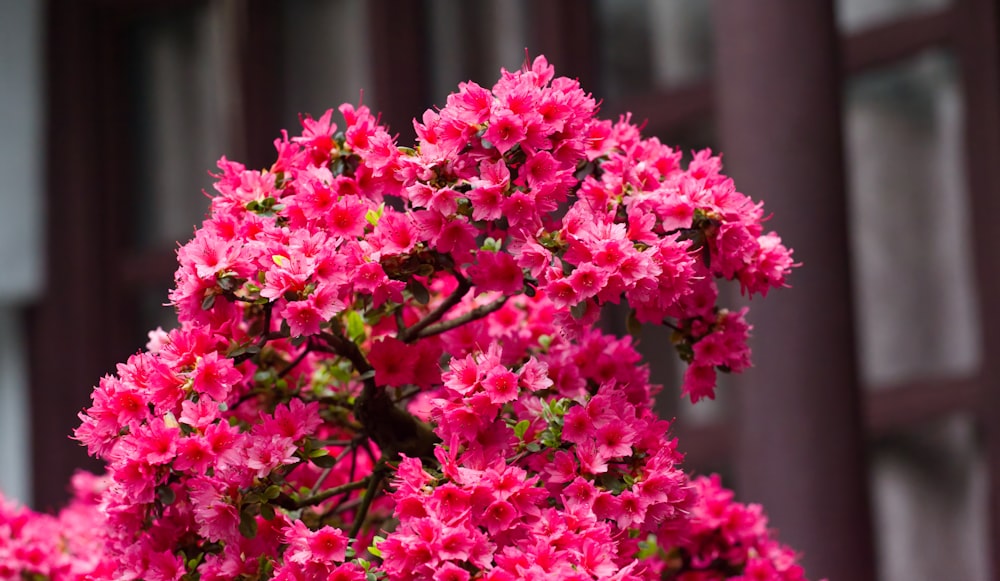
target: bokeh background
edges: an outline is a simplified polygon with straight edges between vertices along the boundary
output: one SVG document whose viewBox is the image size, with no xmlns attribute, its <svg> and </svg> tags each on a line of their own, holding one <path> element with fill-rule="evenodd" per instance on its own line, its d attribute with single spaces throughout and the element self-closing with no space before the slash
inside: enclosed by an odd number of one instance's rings
<svg viewBox="0 0 1000 581">
<path fill-rule="evenodd" d="M 502 67 L 518 68 L 528 55 L 545 54 L 561 75 L 579 78 L 611 117 L 630 111 L 649 133 L 688 152 L 707 147 L 720 151 L 740 190 L 765 202 L 776 228 L 803 263 L 788 288 L 751 303 L 756 367 L 740 378 L 726 378 L 718 400 L 692 407 L 675 388 L 681 370 L 664 331 L 644 328 L 639 342 L 664 390 L 659 402 L 695 472 L 719 471 L 744 501 L 763 502 L 783 540 L 801 550 L 811 578 L 890 581 L 1000 579 L 1000 244 L 1000 6 L 991 0 L 4 0 L 0 13 L 0 491 L 40 509 L 55 509 L 65 499 L 67 478 L 77 467 L 99 470 L 69 437 L 97 379 L 144 345 L 148 329 L 171 325 L 172 311 L 163 305 L 172 282 L 177 240 L 186 240 L 204 216 L 214 163 L 222 154 L 255 167 L 269 167 L 280 128 L 297 129 L 299 113 L 318 115 L 344 101 L 369 104 L 405 143 L 413 136 L 410 119 L 444 98 L 462 80 L 492 84 Z M 624 333 L 622 313 L 609 312 L 605 325 Z M 745 302 L 734 289 L 731 304 Z"/>
</svg>

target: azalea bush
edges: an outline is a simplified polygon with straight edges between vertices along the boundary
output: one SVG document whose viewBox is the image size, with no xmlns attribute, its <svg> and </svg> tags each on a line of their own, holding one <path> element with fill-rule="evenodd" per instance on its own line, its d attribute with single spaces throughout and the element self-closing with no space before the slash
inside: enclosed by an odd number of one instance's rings
<svg viewBox="0 0 1000 581">
<path fill-rule="evenodd" d="M 739 192 L 707 150 L 682 165 L 682 153 L 640 133 L 630 119 L 600 120 L 595 99 L 539 58 L 519 72 L 505 72 L 491 90 L 470 82 L 416 122 L 417 144 L 402 147 L 365 106 L 341 105 L 342 124 L 329 112 L 317 119 L 305 117 L 300 135 L 276 140 L 276 162 L 262 171 L 222 158 L 208 218 L 178 253 L 179 264 L 170 298 L 180 320 L 177 329 L 152 331 L 148 346 L 101 380 L 74 436 L 109 468 L 106 477 L 77 477 L 75 501 L 59 516 L 39 515 L 0 501 L 0 579 L 55 579 L 494 580 L 804 579 L 794 553 L 773 539 L 760 508 L 737 503 L 716 477 L 688 477 L 668 423 L 651 412 L 656 391 L 631 337 L 615 338 L 597 327 L 604 305 L 623 304 L 632 330 L 649 323 L 672 327 L 672 348 L 688 365 L 681 390 L 693 401 L 714 396 L 716 372 L 739 372 L 750 365 L 746 311 L 719 307 L 717 282 L 731 280 L 750 296 L 782 286 L 794 262 L 777 235 L 762 230 L 763 207 Z"/>
</svg>

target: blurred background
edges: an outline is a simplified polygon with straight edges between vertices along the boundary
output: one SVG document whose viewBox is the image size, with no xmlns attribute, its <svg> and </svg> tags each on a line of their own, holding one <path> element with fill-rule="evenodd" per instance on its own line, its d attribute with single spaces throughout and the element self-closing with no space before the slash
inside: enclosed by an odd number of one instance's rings
<svg viewBox="0 0 1000 581">
<path fill-rule="evenodd" d="M 502 67 L 517 69 L 529 55 L 545 54 L 561 75 L 578 78 L 611 118 L 630 111 L 652 135 L 687 152 L 706 147 L 725 152 L 724 162 L 742 192 L 765 201 L 773 225 L 803 264 L 786 288 L 751 304 L 756 367 L 740 378 L 725 378 L 718 400 L 694 407 L 677 396 L 678 365 L 665 332 L 645 328 L 639 342 L 665 389 L 659 401 L 694 472 L 720 471 L 742 501 L 763 502 L 783 541 L 802 551 L 809 576 L 845 580 L 1000 580 L 1000 306 L 1000 240 L 994 235 L 1000 208 L 1000 26 L 995 0 L 284 0 L 5 0 L 0 12 L 0 490 L 42 510 L 62 504 L 69 475 L 78 467 L 100 470 L 69 437 L 97 379 L 144 345 L 148 329 L 172 324 L 167 301 L 178 242 L 188 239 L 206 211 L 212 171 L 221 154 L 259 168 L 270 165 L 280 128 L 298 129 L 298 116 L 362 99 L 406 142 L 414 136 L 410 120 L 469 78 L 489 87 Z M 623 333 L 623 317 L 610 312 L 605 325 Z"/>
</svg>

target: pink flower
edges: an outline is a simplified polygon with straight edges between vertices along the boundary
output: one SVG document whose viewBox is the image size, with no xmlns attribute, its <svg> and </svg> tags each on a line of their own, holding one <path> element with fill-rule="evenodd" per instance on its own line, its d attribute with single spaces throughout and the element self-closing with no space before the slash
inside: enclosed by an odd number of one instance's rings
<svg viewBox="0 0 1000 581">
<path fill-rule="evenodd" d="M 332 235 L 347 238 L 354 238 L 362 235 L 366 226 L 365 215 L 367 210 L 366 205 L 355 200 L 342 198 L 331 206 L 326 218 L 329 231 Z"/>
<path fill-rule="evenodd" d="M 575 293 L 577 301 L 589 298 L 597 294 L 602 289 L 609 279 L 609 272 L 590 263 L 585 263 L 576 268 L 567 280 Z"/>
<path fill-rule="evenodd" d="M 217 401 L 221 402 L 226 400 L 232 387 L 242 379 L 242 374 L 233 367 L 232 359 L 220 358 L 218 352 L 210 352 L 199 358 L 191 377 L 192 388 L 195 392 L 205 394 Z"/>
<path fill-rule="evenodd" d="M 515 294 L 523 290 L 524 286 L 523 274 L 511 255 L 504 252 L 479 251 L 476 255 L 477 262 L 469 269 L 469 275 L 480 292 L 495 291 L 507 294 Z"/>
<path fill-rule="evenodd" d="M 629 456 L 632 452 L 631 446 L 635 433 L 627 424 L 616 422 L 610 422 L 596 430 L 596 440 L 598 447 L 598 452 L 604 457 L 609 459 L 611 458 Z"/>
<path fill-rule="evenodd" d="M 185 471 L 190 471 L 199 474 L 204 474 L 206 470 L 214 461 L 214 455 L 206 442 L 200 436 L 193 436 L 181 439 L 178 447 L 177 456 L 174 462 L 174 469 Z"/>
<path fill-rule="evenodd" d="M 155 465 L 170 462 L 175 457 L 179 433 L 179 429 L 167 427 L 162 420 L 158 419 L 150 422 L 136 431 L 136 442 L 143 461 Z"/>
<path fill-rule="evenodd" d="M 205 431 L 205 439 L 216 459 L 216 467 L 223 469 L 241 464 L 243 459 L 242 448 L 245 443 L 244 437 L 226 422 L 211 424 Z"/>
<path fill-rule="evenodd" d="M 299 463 L 299 459 L 294 455 L 298 448 L 291 439 L 282 437 L 273 436 L 269 438 L 259 437 L 253 440 L 253 444 L 246 452 L 246 467 L 255 473 L 258 478 L 262 478 L 266 476 L 272 471 L 280 466 Z"/>
<path fill-rule="evenodd" d="M 200 534 L 213 541 L 227 541 L 233 539 L 238 535 L 239 516 L 236 507 L 231 503 L 231 499 L 224 495 L 219 485 L 211 480 L 199 477 L 188 481 L 187 485 L 192 506 L 194 510 L 194 518 L 198 525 Z"/>
<path fill-rule="evenodd" d="M 414 371 L 417 363 L 418 352 L 412 347 L 393 337 L 385 337 L 373 343 L 369 355 L 369 362 L 375 370 L 375 383 L 379 386 L 401 386 L 414 383 L 415 379 Z"/>
<path fill-rule="evenodd" d="M 529 157 L 522 166 L 519 173 L 519 181 L 523 180 L 529 187 L 537 187 L 543 184 L 551 182 L 556 179 L 557 173 L 561 168 L 561 164 L 549 153 L 543 151 Z"/>
<path fill-rule="evenodd" d="M 331 317 L 345 308 L 345 304 L 337 298 L 334 290 L 324 284 L 305 299 L 300 301 L 292 301 L 286 304 L 282 312 L 282 316 L 288 323 L 292 335 L 297 337 L 318 334 L 322 324 L 328 321 Z"/>
<path fill-rule="evenodd" d="M 470 573 L 454 564 L 449 562 L 438 568 L 433 577 L 433 581 L 468 581 L 470 578 Z"/>
<path fill-rule="evenodd" d="M 525 130 L 523 122 L 519 116 L 508 110 L 495 112 L 488 127 L 483 137 L 486 140 L 494 146 L 502 154 L 507 152 L 516 144 L 524 138 L 525 134 Z"/>
<path fill-rule="evenodd" d="M 687 395 L 691 400 L 694 403 L 705 397 L 713 400 L 715 396 L 714 391 L 716 380 L 716 373 L 714 367 L 706 365 L 690 365 L 684 373 L 684 379 L 682 385 L 682 394 Z"/>
<path fill-rule="evenodd" d="M 302 521 L 295 521 L 292 525 L 285 529 L 284 538 L 289 545 L 289 550 L 286 557 L 290 562 L 301 563 L 316 561 L 327 563 L 342 562 L 346 559 L 346 550 L 348 546 L 348 539 L 341 530 L 328 526 L 322 527 L 315 531 L 310 531 Z"/>
</svg>

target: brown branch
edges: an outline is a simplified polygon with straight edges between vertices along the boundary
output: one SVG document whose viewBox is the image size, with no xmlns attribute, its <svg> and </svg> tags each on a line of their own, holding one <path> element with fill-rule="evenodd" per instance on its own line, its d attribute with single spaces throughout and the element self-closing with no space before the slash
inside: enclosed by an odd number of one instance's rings
<svg viewBox="0 0 1000 581">
<path fill-rule="evenodd" d="M 420 393 L 423 390 L 419 388 L 414 388 L 409 391 L 397 393 L 395 399 L 392 401 L 397 404 L 402 402 Z"/>
<path fill-rule="evenodd" d="M 273 303 L 268 302 L 264 307 L 264 320 L 261 337 L 255 346 L 257 348 L 255 352 L 246 352 L 233 358 L 234 365 L 237 365 L 251 358 L 255 355 L 259 353 L 271 337 L 270 328 L 272 316 Z"/>
<path fill-rule="evenodd" d="M 272 502 L 279 507 L 289 510 L 295 510 L 318 504 L 334 496 L 344 493 L 369 487 L 375 473 L 357 481 L 351 482 L 325 490 L 317 494 L 302 499 L 296 500 L 286 494 L 282 493 Z M 378 477 L 380 481 L 382 477 L 381 473 Z"/>
<path fill-rule="evenodd" d="M 342 503 L 333 507 L 322 516 L 324 518 L 350 510 L 357 507 L 362 503 L 364 499 L 363 497 L 358 497 Z"/>
<path fill-rule="evenodd" d="M 278 374 L 279 379 L 284 377 L 300 363 L 301 363 L 304 359 L 312 350 L 311 343 L 307 342 L 306 346 L 298 356 L 292 361 L 287 364 Z"/>
<path fill-rule="evenodd" d="M 362 374 L 374 370 L 356 343 L 350 340 L 337 332 L 329 332 L 327 333 L 322 333 L 318 336 L 323 340 L 333 349 L 332 353 L 339 355 L 349 360 L 358 372 Z"/>
<path fill-rule="evenodd" d="M 350 538 L 357 538 L 363 525 L 370 507 L 384 480 L 386 468 L 385 462 L 381 460 L 374 468 L 369 480 L 367 489 L 364 495 L 350 533 Z"/>
<path fill-rule="evenodd" d="M 454 292 L 451 294 L 434 309 L 419 321 L 410 327 L 403 330 L 399 333 L 397 338 L 404 343 L 409 343 L 427 335 L 422 335 L 421 332 L 441 319 L 448 311 L 459 303 L 472 287 L 471 283 L 457 271 L 452 271 L 458 282 L 458 285 Z"/>
<path fill-rule="evenodd" d="M 463 314 L 451 319 L 426 327 L 418 334 L 417 338 L 422 338 L 440 334 L 468 323 L 482 318 L 502 307 L 509 298 L 506 296 L 502 296 L 488 304 L 479 306 Z"/>
</svg>

